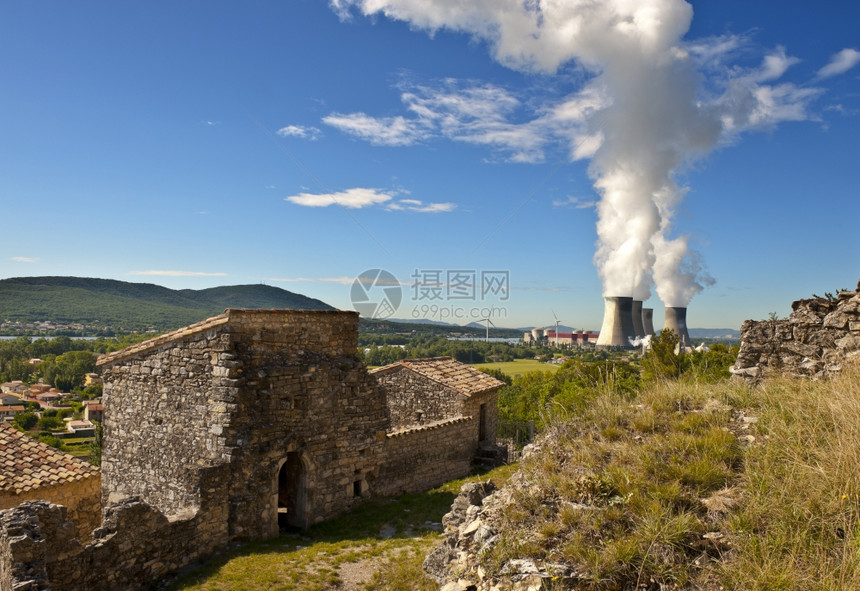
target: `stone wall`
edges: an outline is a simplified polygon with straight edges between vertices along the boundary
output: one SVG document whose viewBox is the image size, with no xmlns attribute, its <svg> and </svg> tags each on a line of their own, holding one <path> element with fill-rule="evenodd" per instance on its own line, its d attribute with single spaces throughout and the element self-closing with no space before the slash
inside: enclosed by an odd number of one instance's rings
<svg viewBox="0 0 860 591">
<path fill-rule="evenodd" d="M 752 380 L 774 374 L 822 377 L 832 372 L 840 371 L 845 362 L 860 361 L 860 282 L 857 291 L 844 291 L 831 298 L 818 297 L 792 302 L 792 312 L 787 319 L 760 321 L 747 320 L 741 327 L 741 345 L 737 360 L 732 372 L 735 376 Z"/>
<path fill-rule="evenodd" d="M 223 497 L 214 504 L 203 503 L 197 516 L 189 519 L 170 520 L 157 510 L 136 499 L 127 499 L 106 509 L 102 525 L 93 532 L 93 542 L 83 546 L 77 538 L 74 522 L 68 521 L 65 507 L 43 501 L 28 501 L 15 508 L 0 513 L 0 589 L 22 591 L 117 591 L 140 591 L 151 589 L 154 582 L 188 564 L 212 554 L 226 545 L 226 490 L 217 484 L 224 479 L 211 472 L 201 474 L 201 485 Z"/>
<path fill-rule="evenodd" d="M 393 495 L 424 490 L 437 486 L 449 480 L 461 478 L 469 474 L 471 461 L 478 447 L 477 417 L 461 417 L 436 423 L 389 433 L 386 437 L 384 452 L 385 461 L 373 482 L 373 490 L 380 495 Z"/>
<path fill-rule="evenodd" d="M 79 539 L 83 542 L 88 541 L 92 531 L 101 523 L 101 481 L 99 475 L 93 475 L 85 478 L 52 486 L 41 487 L 37 489 L 15 495 L 0 495 L 0 510 L 9 509 L 29 500 L 42 500 L 65 506 L 67 510 L 68 519 L 75 522 Z"/>
<path fill-rule="evenodd" d="M 465 416 L 471 416 L 484 423 L 477 428 L 476 436 L 479 435 L 480 443 L 484 444 L 495 445 L 498 428 L 498 388 L 474 394 L 464 402 L 462 411 Z"/>
<path fill-rule="evenodd" d="M 351 312 L 229 310 L 221 317 L 191 327 L 137 350 L 131 349 L 100 360 L 105 367 L 105 439 L 103 469 L 108 503 L 135 496 L 173 517 L 191 517 L 207 492 L 199 486 L 198 470 L 227 464 L 230 538 L 254 539 L 278 534 L 279 470 L 293 453 L 291 478 L 299 481 L 300 497 L 294 504 L 289 523 L 303 527 L 333 516 L 351 507 L 358 491 L 368 493 L 367 476 L 377 467 L 388 420 L 383 395 L 356 356 L 358 314 Z"/>
<path fill-rule="evenodd" d="M 197 472 L 201 467 L 212 466 L 229 461 L 230 450 L 225 440 L 224 427 L 229 421 L 229 412 L 237 407 L 238 390 L 235 379 L 231 379 L 235 357 L 232 353 L 229 335 L 214 327 L 171 342 L 106 368 L 104 375 L 104 427 L 102 461 L 104 504 L 108 505 L 130 497 L 136 497 L 161 510 L 166 516 L 189 516 L 195 513 L 201 502 Z"/>
<path fill-rule="evenodd" d="M 297 453 L 305 495 L 302 500 L 306 520 L 295 525 L 305 526 L 329 518 L 350 508 L 356 501 L 356 483 L 362 494 L 368 494 L 367 477 L 378 465 L 388 422 L 384 396 L 356 356 L 358 315 L 350 312 L 293 312 L 279 317 L 267 317 L 258 313 L 237 314 L 231 321 L 235 354 L 242 360 L 240 394 L 237 410 L 227 432 L 229 443 L 234 450 L 231 462 L 234 472 L 231 489 L 231 528 L 234 536 L 249 537 L 277 534 L 278 472 L 288 453 Z"/>
<path fill-rule="evenodd" d="M 410 426 L 428 424 L 463 415 L 463 403 L 466 397 L 452 388 L 434 382 L 405 367 L 396 368 L 373 373 L 385 394 L 391 422 L 390 430 L 398 430 Z"/>
</svg>

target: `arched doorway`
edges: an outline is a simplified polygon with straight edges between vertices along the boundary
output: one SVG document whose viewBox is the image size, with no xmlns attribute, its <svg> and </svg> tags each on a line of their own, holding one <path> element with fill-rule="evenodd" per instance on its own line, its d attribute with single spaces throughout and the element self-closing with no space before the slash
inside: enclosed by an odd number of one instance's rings
<svg viewBox="0 0 860 591">
<path fill-rule="evenodd" d="M 289 452 L 278 472 L 278 493 L 277 498 L 278 522 L 279 528 L 288 528 L 292 527 L 303 528 L 308 525 L 307 471 L 299 452 Z"/>
</svg>

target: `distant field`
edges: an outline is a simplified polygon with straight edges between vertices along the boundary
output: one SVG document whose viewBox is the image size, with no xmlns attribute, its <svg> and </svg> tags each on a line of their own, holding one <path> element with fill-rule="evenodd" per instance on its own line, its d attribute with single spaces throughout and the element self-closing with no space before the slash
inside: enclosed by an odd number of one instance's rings
<svg viewBox="0 0 860 591">
<path fill-rule="evenodd" d="M 559 366 L 557 365 L 542 363 L 533 359 L 520 359 L 510 362 L 486 363 L 473 365 L 479 369 L 498 369 L 510 376 L 518 376 L 531 371 L 556 371 Z"/>
</svg>

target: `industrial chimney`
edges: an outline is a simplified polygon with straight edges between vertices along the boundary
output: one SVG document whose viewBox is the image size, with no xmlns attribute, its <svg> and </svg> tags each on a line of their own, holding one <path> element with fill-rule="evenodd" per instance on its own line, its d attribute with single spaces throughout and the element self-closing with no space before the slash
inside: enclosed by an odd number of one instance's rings
<svg viewBox="0 0 860 591">
<path fill-rule="evenodd" d="M 603 323 L 596 343 L 596 347 L 613 347 L 632 348 L 631 340 L 635 339 L 632 311 L 633 301 L 632 297 L 605 297 L 605 306 Z"/>
<path fill-rule="evenodd" d="M 686 320 L 687 308 L 683 307 L 665 307 L 665 316 L 664 329 L 672 329 L 679 338 L 679 345 L 682 349 L 691 347 L 691 342 L 688 331 Z"/>
<path fill-rule="evenodd" d="M 654 336 L 655 332 L 653 326 L 653 308 L 642 308 L 642 319 L 643 329 L 646 336 Z"/>
<path fill-rule="evenodd" d="M 643 338 L 646 334 L 644 330 L 642 318 L 643 300 L 632 300 L 632 315 L 633 327 L 636 338 L 639 339 Z"/>
</svg>

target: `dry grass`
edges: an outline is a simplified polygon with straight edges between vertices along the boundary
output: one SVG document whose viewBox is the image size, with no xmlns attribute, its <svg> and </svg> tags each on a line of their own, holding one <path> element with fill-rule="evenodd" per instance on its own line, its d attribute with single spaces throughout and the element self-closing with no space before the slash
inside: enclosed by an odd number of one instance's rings
<svg viewBox="0 0 860 591">
<path fill-rule="evenodd" d="M 703 502 L 738 481 L 744 451 L 737 439 L 728 429 L 733 417 L 723 395 L 715 404 L 713 392 L 679 382 L 669 382 L 644 390 L 635 401 L 608 391 L 601 394 L 583 409 L 551 428 L 542 453 L 522 463 L 525 485 L 518 488 L 501 521 L 504 539 L 486 559 L 486 567 L 497 572 L 507 559 L 528 557 L 549 563 L 563 564 L 577 574 L 577 586 L 584 589 L 617 589 L 656 585 L 670 588 L 686 586 L 710 560 L 695 560 L 716 555 L 717 548 L 702 537 L 713 529 L 712 518 L 718 513 Z"/>
<path fill-rule="evenodd" d="M 521 483 L 497 524 L 503 531 L 503 539 L 482 561 L 493 574 L 510 558 L 531 558 L 545 564 L 563 565 L 577 574 L 551 586 L 595 590 L 635 589 L 860 590 L 860 372 L 853 370 L 828 382 L 788 379 L 773 380 L 753 390 L 740 383 L 699 384 L 688 381 L 669 381 L 648 387 L 632 400 L 607 391 L 553 427 L 541 453 L 523 462 Z"/>
<path fill-rule="evenodd" d="M 759 415 L 756 426 L 758 442 L 746 453 L 746 469 L 742 482 L 745 500 L 730 520 L 734 552 L 721 568 L 722 580 L 733 588 L 755 590 L 841 590 L 860 589 L 860 433 L 860 372 L 853 370 L 828 382 L 809 383 L 786 379 L 768 382 L 756 391 L 754 399 Z"/>
</svg>

